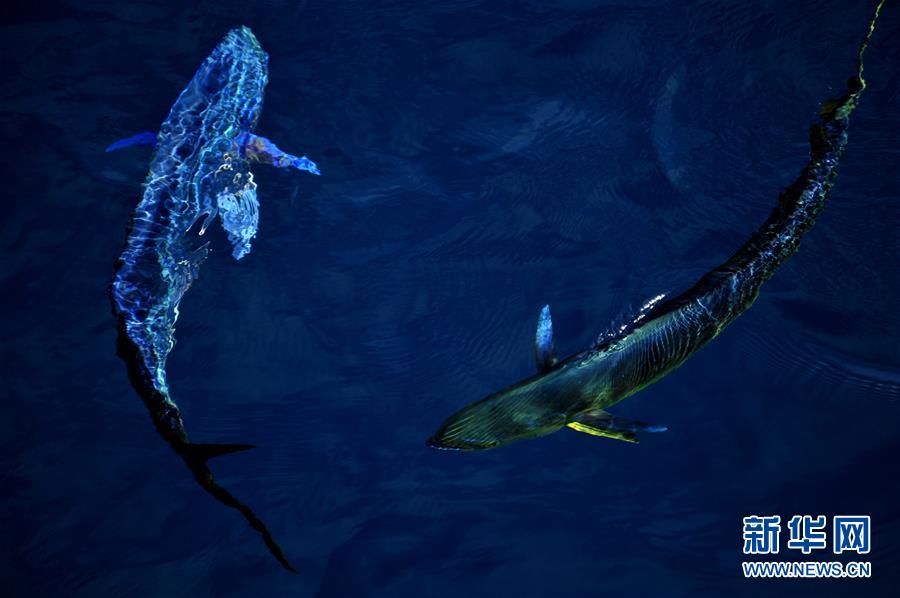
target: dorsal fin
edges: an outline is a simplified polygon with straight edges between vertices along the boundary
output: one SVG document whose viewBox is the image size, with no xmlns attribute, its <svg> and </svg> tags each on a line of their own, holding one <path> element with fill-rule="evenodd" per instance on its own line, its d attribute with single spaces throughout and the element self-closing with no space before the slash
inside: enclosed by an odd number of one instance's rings
<svg viewBox="0 0 900 598">
<path fill-rule="evenodd" d="M 540 312 L 535 335 L 535 355 L 538 372 L 544 372 L 552 368 L 557 362 L 553 337 L 552 319 L 549 305 L 545 305 Z"/>
</svg>

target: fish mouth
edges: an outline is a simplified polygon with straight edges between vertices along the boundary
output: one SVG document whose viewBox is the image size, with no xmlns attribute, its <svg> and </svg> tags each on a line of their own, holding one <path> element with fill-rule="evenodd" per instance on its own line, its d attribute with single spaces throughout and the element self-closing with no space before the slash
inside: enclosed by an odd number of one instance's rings
<svg viewBox="0 0 900 598">
<path fill-rule="evenodd" d="M 449 446 L 445 446 L 438 441 L 435 437 L 430 437 L 425 441 L 425 445 L 430 448 L 438 450 L 458 451 L 463 449 L 457 447 Z"/>
<path fill-rule="evenodd" d="M 475 443 L 467 442 L 463 440 L 438 436 L 434 435 L 426 440 L 425 445 L 436 450 L 451 451 L 470 451 L 485 450 L 494 448 L 499 444 L 495 442 Z"/>
</svg>

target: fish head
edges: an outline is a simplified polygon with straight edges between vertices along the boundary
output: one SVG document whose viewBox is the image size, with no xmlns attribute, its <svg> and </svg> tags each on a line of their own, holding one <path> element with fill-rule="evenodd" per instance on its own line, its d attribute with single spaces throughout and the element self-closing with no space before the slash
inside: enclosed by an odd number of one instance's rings
<svg viewBox="0 0 900 598">
<path fill-rule="evenodd" d="M 532 381 L 527 381 L 494 394 L 469 405 L 448 418 L 433 436 L 426 441 L 427 445 L 433 448 L 448 450 L 482 450 L 498 448 L 519 440 L 547 435 L 562 428 L 567 422 L 566 409 L 555 396 L 552 385 L 542 384 L 540 378 Z"/>
</svg>

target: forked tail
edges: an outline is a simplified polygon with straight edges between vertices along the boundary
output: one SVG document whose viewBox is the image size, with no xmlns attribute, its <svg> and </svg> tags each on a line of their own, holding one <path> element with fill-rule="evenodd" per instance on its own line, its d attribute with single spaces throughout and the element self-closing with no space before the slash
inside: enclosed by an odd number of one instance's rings
<svg viewBox="0 0 900 598">
<path fill-rule="evenodd" d="M 126 364 L 130 381 L 147 408 L 158 433 L 182 459 L 191 471 L 199 485 L 219 502 L 240 512 L 251 526 L 259 533 L 270 552 L 284 568 L 294 573 L 298 572 L 286 558 L 282 550 L 264 524 L 249 507 L 216 483 L 207 462 L 213 458 L 250 449 L 256 447 L 246 444 L 206 444 L 189 442 L 179 410 L 169 397 L 164 384 L 162 389 L 155 384 L 158 380 L 146 363 L 143 354 L 133 339 L 128 335 L 124 317 L 119 314 L 118 354 Z"/>
<path fill-rule="evenodd" d="M 298 573 L 297 569 L 288 561 L 283 552 L 265 525 L 248 505 L 244 504 L 216 482 L 207 464 L 207 460 L 220 456 L 249 449 L 255 447 L 251 445 L 233 444 L 202 444 L 184 443 L 179 446 L 172 445 L 175 451 L 179 454 L 190 469 L 199 485 L 219 502 L 240 512 L 252 528 L 260 534 L 265 544 L 271 553 L 285 569 L 293 573 Z"/>
</svg>

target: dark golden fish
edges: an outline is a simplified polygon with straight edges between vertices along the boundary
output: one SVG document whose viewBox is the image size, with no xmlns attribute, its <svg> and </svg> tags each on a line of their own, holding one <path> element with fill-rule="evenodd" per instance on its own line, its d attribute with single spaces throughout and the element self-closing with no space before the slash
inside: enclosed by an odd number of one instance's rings
<svg viewBox="0 0 900 598">
<path fill-rule="evenodd" d="M 448 418 L 426 444 L 439 449 L 474 450 L 497 448 L 518 440 L 546 435 L 565 427 L 595 435 L 636 442 L 636 431 L 661 431 L 665 428 L 613 417 L 604 410 L 651 384 L 686 361 L 753 304 L 761 287 L 784 261 L 797 250 L 802 235 L 809 230 L 824 207 L 846 144 L 849 119 L 865 87 L 862 58 L 884 0 L 880 1 L 863 42 L 858 49 L 855 74 L 849 79 L 846 94 L 828 101 L 820 108 L 820 121 L 809 128 L 810 159 L 796 180 L 782 192 L 775 210 L 744 246 L 723 264 L 703 276 L 693 287 L 675 298 L 650 302 L 633 321 L 588 349 L 557 363 L 553 352 L 549 308 L 543 308 L 536 336 L 537 374 L 470 405 Z"/>
</svg>

